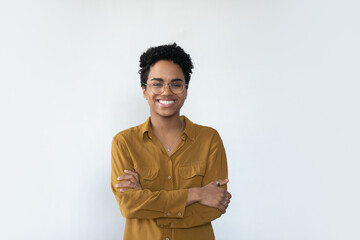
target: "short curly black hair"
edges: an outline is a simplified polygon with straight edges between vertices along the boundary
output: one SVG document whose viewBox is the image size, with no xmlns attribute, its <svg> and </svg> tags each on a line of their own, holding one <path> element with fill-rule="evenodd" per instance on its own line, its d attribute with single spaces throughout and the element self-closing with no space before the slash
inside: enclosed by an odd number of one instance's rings
<svg viewBox="0 0 360 240">
<path fill-rule="evenodd" d="M 147 80 L 150 69 L 150 67 L 160 60 L 168 60 L 172 61 L 180 66 L 182 70 L 184 75 L 187 88 L 189 83 L 193 67 L 193 64 L 189 54 L 188 54 L 179 46 L 175 43 L 171 44 L 163 45 L 155 47 L 151 47 L 145 52 L 140 56 L 140 71 L 139 69 L 141 85 L 142 86 L 146 87 Z"/>
</svg>

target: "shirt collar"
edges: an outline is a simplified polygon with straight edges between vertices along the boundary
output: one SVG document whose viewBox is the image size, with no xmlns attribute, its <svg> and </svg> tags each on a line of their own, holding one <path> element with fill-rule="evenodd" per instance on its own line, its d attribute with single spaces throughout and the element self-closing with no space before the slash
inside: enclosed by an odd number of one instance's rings
<svg viewBox="0 0 360 240">
<path fill-rule="evenodd" d="M 184 116 L 180 116 L 181 121 L 185 121 L 185 126 L 184 133 L 189 139 L 194 140 L 195 140 L 195 124 L 188 119 L 188 118 Z M 151 127 L 150 120 L 150 116 L 141 126 L 141 131 L 142 137 L 145 137 L 145 133 L 151 139 L 152 139 L 153 133 Z"/>
<path fill-rule="evenodd" d="M 141 126 L 141 131 L 142 137 L 146 137 L 145 136 L 146 133 L 147 135 L 150 139 L 152 139 L 152 135 L 153 135 L 150 122 L 150 116 Z"/>
<path fill-rule="evenodd" d="M 184 132 L 187 136 L 189 139 L 194 140 L 195 140 L 195 124 L 188 119 L 187 117 L 183 116 L 181 116 L 181 120 L 184 120 L 185 122 L 185 127 Z"/>
</svg>

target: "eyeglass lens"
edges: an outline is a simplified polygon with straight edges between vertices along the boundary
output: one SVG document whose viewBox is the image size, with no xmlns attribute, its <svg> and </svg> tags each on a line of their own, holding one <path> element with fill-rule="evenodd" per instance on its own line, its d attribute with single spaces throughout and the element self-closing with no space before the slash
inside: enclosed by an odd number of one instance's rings
<svg viewBox="0 0 360 240">
<path fill-rule="evenodd" d="M 182 93 L 185 87 L 185 85 L 181 82 L 175 82 L 166 84 L 162 83 L 153 83 L 148 85 L 155 94 L 160 94 L 164 92 L 167 85 L 169 85 L 171 91 L 175 94 L 177 94 Z"/>
</svg>

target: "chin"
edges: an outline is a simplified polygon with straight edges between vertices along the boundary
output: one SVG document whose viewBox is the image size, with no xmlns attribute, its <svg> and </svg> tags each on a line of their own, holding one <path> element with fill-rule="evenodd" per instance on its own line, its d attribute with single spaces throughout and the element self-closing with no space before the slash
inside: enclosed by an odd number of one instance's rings
<svg viewBox="0 0 360 240">
<path fill-rule="evenodd" d="M 156 112 L 156 114 L 164 118 L 170 118 L 175 116 L 179 116 L 180 112 L 179 111 L 171 112 L 165 112 L 161 111 L 163 112 Z"/>
</svg>

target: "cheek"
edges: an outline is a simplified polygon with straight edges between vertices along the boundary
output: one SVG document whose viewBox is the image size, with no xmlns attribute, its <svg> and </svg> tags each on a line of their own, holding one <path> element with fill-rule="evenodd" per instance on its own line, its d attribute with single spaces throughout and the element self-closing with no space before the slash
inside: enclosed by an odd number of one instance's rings
<svg viewBox="0 0 360 240">
<path fill-rule="evenodd" d="M 185 102 L 186 96 L 184 97 L 180 100 L 180 105 L 183 106 Z"/>
<path fill-rule="evenodd" d="M 150 101 L 154 101 L 152 99 L 153 97 L 151 93 L 150 94 L 149 90 L 144 90 L 143 93 L 145 99 L 150 103 Z"/>
<path fill-rule="evenodd" d="M 156 103 L 155 97 L 152 95 L 147 95 L 147 101 L 149 105 L 155 105 Z"/>
<path fill-rule="evenodd" d="M 184 103 L 187 97 L 187 92 L 185 92 L 183 97 L 183 101 Z"/>
</svg>

